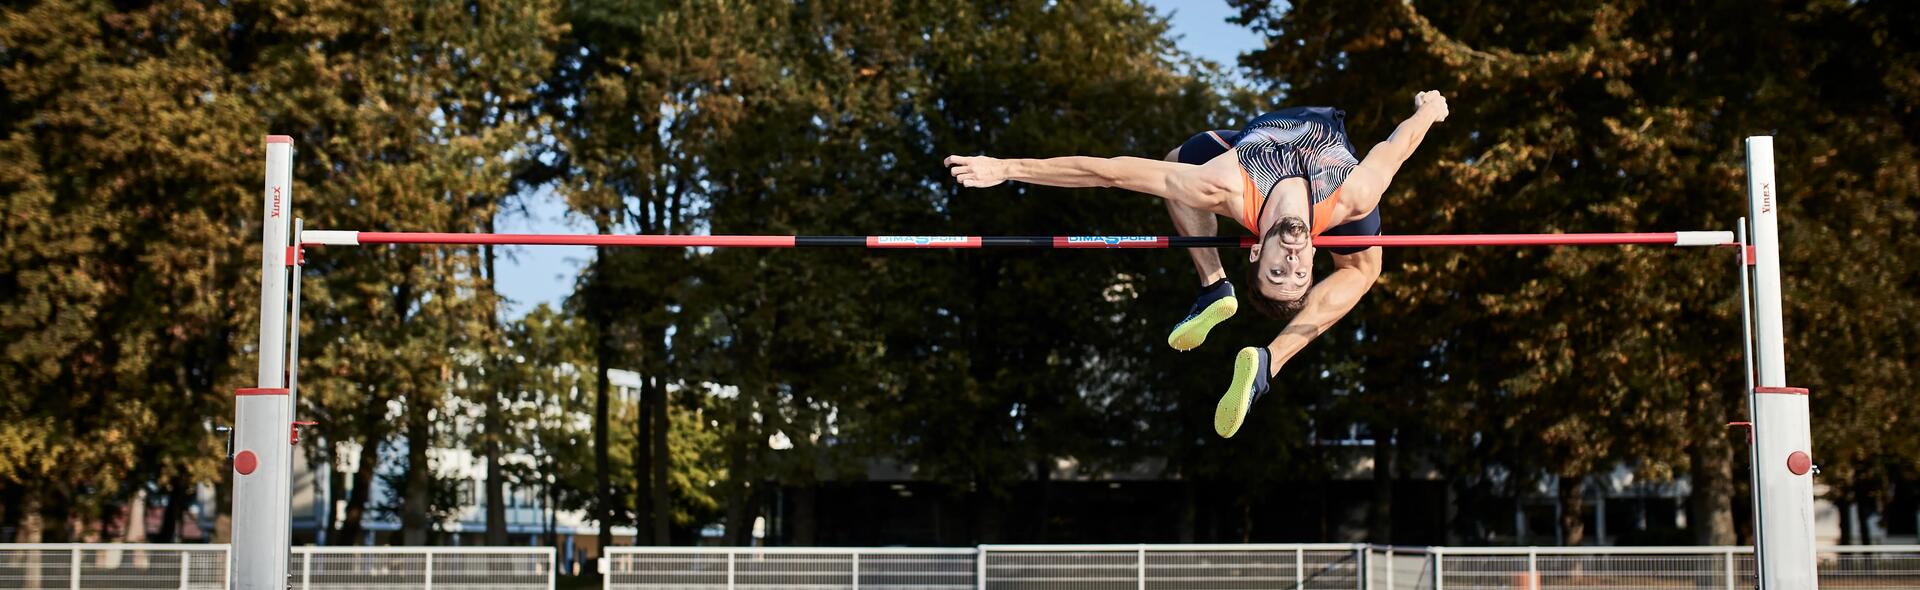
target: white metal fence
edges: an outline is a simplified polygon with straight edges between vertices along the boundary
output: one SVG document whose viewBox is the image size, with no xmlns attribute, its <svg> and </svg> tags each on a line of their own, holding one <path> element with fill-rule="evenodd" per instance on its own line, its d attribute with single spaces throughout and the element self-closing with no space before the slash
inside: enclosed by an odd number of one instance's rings
<svg viewBox="0 0 1920 590">
<path fill-rule="evenodd" d="M 1293 590 L 1343 590 L 1750 589 L 1756 585 L 1751 547 L 1465 548 L 1312 544 L 1302 545 L 987 545 L 974 548 L 610 548 L 600 564 L 605 588 L 657 590 L 1187 590 L 1275 588 Z M 294 547 L 290 565 L 290 585 L 298 590 L 357 589 L 529 590 L 554 588 L 555 552 L 550 548 L 500 547 L 408 548 L 382 547 Z M 0 544 L 0 588 L 47 589 L 180 589 L 225 590 L 230 548 L 224 545 L 97 544 Z M 1920 546 L 1830 546 L 1819 551 L 1820 583 L 1827 588 L 1920 589 Z"/>
<path fill-rule="evenodd" d="M 970 548 L 785 548 L 722 547 L 610 547 L 599 564 L 606 590 L 745 590 L 749 589 L 872 590 L 975 590 L 977 550 Z"/>
<path fill-rule="evenodd" d="M 610 547 L 600 565 L 606 590 L 733 590 L 787 588 L 824 590 L 1161 590 L 1293 588 L 1303 590 L 1362 590 L 1366 545 L 987 545 L 976 548 L 940 549 L 906 548 L 700 548 Z"/>
<path fill-rule="evenodd" d="M 289 570 L 291 587 L 297 590 L 353 589 L 550 590 L 554 587 L 554 549 L 545 547 L 417 548 L 387 547 L 293 547 Z M 223 590 L 227 588 L 229 546 L 168 544 L 0 544 L 0 589 L 116 589 Z"/>
<path fill-rule="evenodd" d="M 1438 547 L 1410 548 L 1375 546 L 1368 551 L 1368 590 L 1462 590 L 1649 589 L 1688 588 L 1707 590 L 1751 589 L 1757 586 L 1752 547 L 1560 547 L 1472 548 Z M 1838 546 L 1822 548 L 1818 555 L 1819 579 L 1823 587 L 1863 589 L 1920 589 L 1920 546 Z"/>
<path fill-rule="evenodd" d="M 371 590 L 433 589 L 446 590 L 551 590 L 555 582 L 555 550 L 548 547 L 294 547 L 288 572 L 296 590 L 362 589 Z"/>
<path fill-rule="evenodd" d="M 979 547 L 979 588 L 991 590 L 1230 590 L 1280 588 L 1307 590 L 1361 590 L 1366 546 L 1349 544 L 1189 545 L 990 545 Z"/>
<path fill-rule="evenodd" d="M 976 551 L 968 548 L 754 548 L 608 548 L 600 564 L 604 588 L 631 588 L 635 590 L 746 590 L 750 588 L 845 588 L 863 590 L 973 590 L 976 584 L 973 572 Z"/>
<path fill-rule="evenodd" d="M 0 544 L 0 588 L 45 589 L 110 588 L 143 589 L 225 589 L 227 574 L 227 545 L 129 544 Z"/>
</svg>

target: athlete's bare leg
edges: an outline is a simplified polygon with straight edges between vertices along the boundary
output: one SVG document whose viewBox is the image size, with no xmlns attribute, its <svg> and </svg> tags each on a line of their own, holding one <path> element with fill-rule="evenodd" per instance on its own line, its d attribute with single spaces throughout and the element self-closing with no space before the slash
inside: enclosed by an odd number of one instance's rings
<svg viewBox="0 0 1920 590">
<path fill-rule="evenodd" d="M 1217 250 L 1213 248 L 1193 248 L 1187 250 L 1195 266 L 1201 287 L 1199 296 L 1187 317 L 1177 324 L 1168 336 L 1168 345 L 1183 352 L 1201 346 L 1211 328 L 1236 314 L 1238 306 L 1231 284 L 1225 281 L 1226 276 Z M 1168 212 L 1181 236 L 1214 236 L 1219 228 L 1215 212 L 1199 209 L 1168 199 Z M 1179 162 L 1179 149 L 1175 148 L 1165 159 L 1172 162 Z"/>
<path fill-rule="evenodd" d="M 1169 199 L 1166 207 L 1180 236 L 1216 236 L 1218 226 L 1216 214 L 1184 205 Z M 1226 277 L 1217 249 L 1213 248 L 1190 248 L 1186 250 L 1192 259 L 1199 277 L 1200 285 L 1204 287 L 1211 285 Z M 1176 148 L 1164 158 L 1171 162 L 1179 162 L 1179 148 Z"/>
</svg>

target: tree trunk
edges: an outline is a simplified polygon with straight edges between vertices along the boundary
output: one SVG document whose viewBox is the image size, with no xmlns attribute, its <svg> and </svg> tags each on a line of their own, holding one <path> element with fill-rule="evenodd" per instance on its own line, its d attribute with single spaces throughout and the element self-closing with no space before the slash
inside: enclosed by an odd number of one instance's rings
<svg viewBox="0 0 1920 590">
<path fill-rule="evenodd" d="M 1687 505 L 1689 526 L 1692 530 L 1693 543 L 1699 545 L 1731 545 L 1736 543 L 1732 510 L 1734 488 L 1731 445 L 1727 445 L 1724 438 L 1707 437 L 1702 439 L 1696 439 L 1689 449 L 1691 492 Z"/>
<path fill-rule="evenodd" d="M 752 497 L 755 491 L 753 487 L 753 470 L 750 465 L 751 451 L 757 441 L 746 434 L 751 427 L 745 407 L 748 402 L 744 400 L 736 400 L 742 407 L 737 411 L 728 437 L 729 445 L 728 487 L 726 501 L 724 531 L 726 544 L 732 546 L 745 546 L 751 539 L 750 529 L 753 515 Z"/>
<path fill-rule="evenodd" d="M 216 512 L 211 542 L 218 544 L 231 543 L 231 536 L 233 471 L 229 463 L 228 468 L 224 470 L 221 479 L 215 490 L 216 498 Z"/>
<path fill-rule="evenodd" d="M 612 322 L 605 309 L 598 309 L 605 305 L 604 298 L 589 296 L 589 306 L 596 308 L 588 314 L 593 320 L 596 394 L 593 428 L 595 479 L 597 533 L 598 545 L 603 549 L 612 546 L 612 527 L 614 523 L 614 496 L 611 485 L 609 436 L 610 380 L 608 373 L 613 355 L 610 330 Z M 606 281 L 605 275 L 595 272 L 593 281 Z M 602 265 L 603 258 L 596 257 L 596 265 Z"/>
<path fill-rule="evenodd" d="M 147 492 L 143 487 L 135 490 L 128 502 L 127 516 L 123 531 L 122 540 L 127 543 L 144 543 L 148 541 L 146 525 L 147 515 L 146 516 Z"/>
<path fill-rule="evenodd" d="M 44 517 L 41 513 L 42 504 L 37 491 L 28 491 L 19 505 L 21 516 L 19 520 L 20 526 L 15 538 L 16 543 L 42 543 L 45 539 Z M 43 559 L 44 552 L 30 551 L 24 554 L 19 565 L 22 570 L 23 588 L 44 588 L 42 575 L 45 570 Z"/>
<path fill-rule="evenodd" d="M 1250 498 L 1242 497 L 1239 502 L 1241 510 L 1240 519 L 1240 543 L 1251 543 L 1254 524 L 1252 512 L 1252 502 Z"/>
<path fill-rule="evenodd" d="M 191 484 L 183 474 L 176 474 L 176 479 L 168 489 L 165 506 L 156 541 L 164 543 L 176 543 L 180 541 L 180 521 L 186 513 L 187 504 L 191 501 Z"/>
<path fill-rule="evenodd" d="M 1039 490 L 1038 507 L 1037 513 L 1038 521 L 1035 542 L 1046 543 L 1050 540 L 1051 526 L 1051 497 L 1052 487 L 1051 476 L 1052 466 L 1047 459 L 1036 460 L 1033 467 Z"/>
<path fill-rule="evenodd" d="M 1370 543 L 1385 544 L 1393 544 L 1393 514 L 1396 448 L 1394 444 L 1393 437 L 1389 435 L 1375 437 L 1373 451 L 1372 497 L 1370 504 L 1368 537 Z"/>
<path fill-rule="evenodd" d="M 545 517 L 544 532 L 546 538 L 545 545 L 553 548 L 557 551 L 562 550 L 557 532 L 557 504 L 558 492 L 555 485 L 551 482 L 546 482 L 543 487 L 546 498 L 542 506 Z M 548 464 L 549 468 L 557 467 L 556 465 Z"/>
<path fill-rule="evenodd" d="M 339 529 L 332 539 L 335 546 L 352 546 L 358 542 L 362 534 L 363 520 L 372 489 L 376 468 L 379 461 L 379 450 L 380 442 L 377 436 L 369 433 L 359 452 L 358 463 L 352 482 L 352 486 L 340 523 Z"/>
<path fill-rule="evenodd" d="M 999 499 L 989 489 L 990 484 L 981 476 L 976 473 L 973 478 L 972 488 L 969 492 L 972 527 L 973 544 L 991 544 L 1007 541 L 1002 524 L 1004 520 Z"/>
<path fill-rule="evenodd" d="M 658 543 L 650 526 L 651 518 L 656 509 L 651 492 L 653 476 L 652 463 L 654 456 L 651 451 L 653 426 L 649 409 L 656 402 L 652 374 L 642 376 L 634 423 L 636 428 L 634 444 L 631 451 L 635 494 L 634 504 L 635 545 L 652 545 Z"/>
<path fill-rule="evenodd" d="M 752 505 L 753 488 L 751 482 L 737 482 L 732 484 L 728 494 L 724 520 L 724 540 L 726 546 L 748 546 L 751 542 L 751 528 L 753 523 L 754 509 Z"/>
<path fill-rule="evenodd" d="M 1860 544 L 1858 537 L 1855 533 L 1858 529 L 1856 502 L 1850 499 L 1837 499 L 1833 502 L 1840 518 L 1839 529 L 1839 544 L 1844 546 Z"/>
<path fill-rule="evenodd" d="M 818 544 L 817 523 L 817 502 L 818 490 L 817 485 L 810 484 L 792 489 L 793 507 L 793 544 L 799 546 L 813 546 Z"/>
<path fill-rule="evenodd" d="M 507 513 L 504 474 L 502 463 L 501 437 L 503 428 L 500 416 L 499 392 L 490 391 L 486 393 L 485 456 L 486 465 L 485 484 L 486 532 L 485 543 L 494 546 L 508 545 Z"/>
<path fill-rule="evenodd" d="M 14 541 L 20 543 L 42 543 L 45 539 L 44 518 L 42 514 L 42 505 L 37 492 L 26 492 L 24 499 L 19 504 L 21 516 L 19 520 L 19 528 Z"/>
<path fill-rule="evenodd" d="M 1584 542 L 1586 532 L 1585 523 L 1586 501 L 1584 493 L 1584 481 L 1577 478 L 1564 476 L 1559 479 L 1558 496 L 1560 509 L 1559 522 L 1562 533 L 1562 546 L 1577 546 Z"/>
<path fill-rule="evenodd" d="M 1197 483 L 1192 480 L 1190 476 L 1183 476 L 1180 482 L 1181 508 L 1181 513 L 1178 524 L 1178 543 L 1195 543 L 1198 513 Z"/>
<path fill-rule="evenodd" d="M 672 513 L 669 472 L 671 450 L 669 446 L 670 423 L 669 414 L 671 401 L 664 379 L 657 376 L 649 376 L 646 381 L 652 385 L 651 397 L 656 400 L 652 409 L 653 437 L 651 447 L 653 454 L 651 461 L 652 470 L 651 501 L 653 536 L 657 544 L 665 545 L 670 544 L 670 526 Z M 664 329 L 651 340 L 665 345 Z"/>
<path fill-rule="evenodd" d="M 505 377 L 508 373 L 504 360 L 496 355 L 491 359 L 493 372 L 490 381 L 494 386 L 485 391 L 484 420 L 484 451 L 486 464 L 485 485 L 486 528 L 485 543 L 494 546 L 508 545 L 508 529 L 504 471 L 502 464 L 502 441 L 504 434 L 501 403 L 502 395 L 513 395 L 516 389 Z M 487 288 L 494 292 L 497 302 L 497 259 L 495 247 L 487 244 L 484 249 Z M 489 313 L 489 320 L 492 336 L 490 343 L 499 345 L 502 332 L 498 313 Z M 484 223 L 484 231 L 490 234 L 495 232 L 494 218 L 490 215 Z"/>
<path fill-rule="evenodd" d="M 408 446 L 401 515 L 402 544 L 406 546 L 426 546 L 429 541 L 433 475 L 427 452 L 432 444 L 431 434 L 432 426 L 428 414 L 430 409 L 423 399 L 424 393 L 416 392 L 409 397 L 406 421 Z"/>
</svg>

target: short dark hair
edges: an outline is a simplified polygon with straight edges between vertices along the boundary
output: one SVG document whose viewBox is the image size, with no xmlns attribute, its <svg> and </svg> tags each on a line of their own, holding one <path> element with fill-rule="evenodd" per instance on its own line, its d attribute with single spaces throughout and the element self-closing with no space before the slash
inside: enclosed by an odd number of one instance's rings
<svg viewBox="0 0 1920 590">
<path fill-rule="evenodd" d="M 1249 287 L 1247 301 L 1252 308 L 1263 315 L 1276 320 L 1289 321 L 1304 307 L 1307 298 L 1304 294 L 1297 299 L 1289 301 L 1270 297 L 1263 292 L 1260 287 L 1264 279 L 1260 264 L 1256 261 L 1248 265 L 1247 283 Z"/>
</svg>

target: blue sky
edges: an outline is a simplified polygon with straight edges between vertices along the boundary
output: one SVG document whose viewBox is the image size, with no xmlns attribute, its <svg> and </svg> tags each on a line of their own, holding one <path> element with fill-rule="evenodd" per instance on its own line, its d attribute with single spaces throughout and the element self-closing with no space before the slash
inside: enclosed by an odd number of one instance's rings
<svg viewBox="0 0 1920 590">
<path fill-rule="evenodd" d="M 587 247 L 539 246 L 504 248 L 498 276 L 498 290 L 511 302 L 506 315 L 517 318 L 542 303 L 558 306 L 571 292 L 580 269 L 591 260 L 595 250 Z M 1164 14 L 1170 14 L 1174 33 L 1182 50 L 1230 67 L 1240 53 L 1260 46 L 1262 39 L 1243 28 L 1225 21 L 1234 14 L 1224 0 L 1145 0 Z M 505 212 L 497 219 L 496 231 L 503 233 L 592 233 L 593 227 L 581 221 L 567 219 L 564 203 L 549 191 L 528 196 L 526 213 Z M 873 228 L 873 233 L 884 233 L 887 228 Z"/>
</svg>

